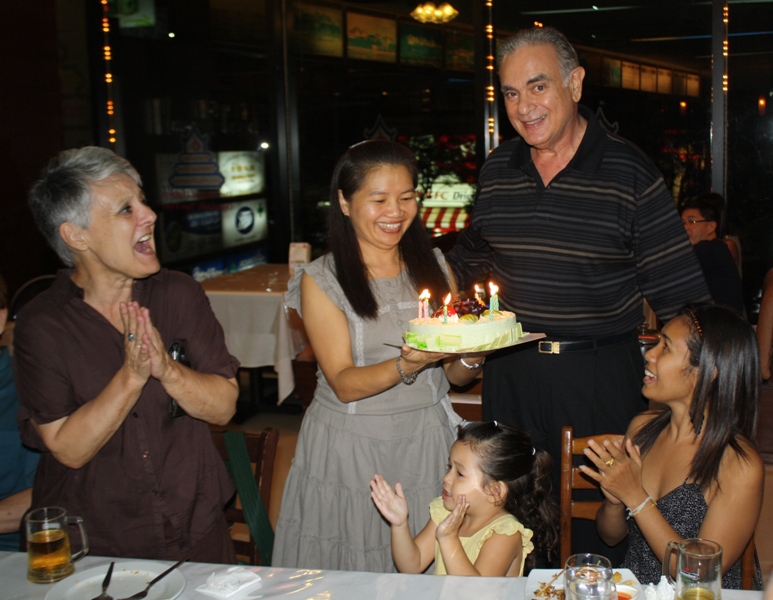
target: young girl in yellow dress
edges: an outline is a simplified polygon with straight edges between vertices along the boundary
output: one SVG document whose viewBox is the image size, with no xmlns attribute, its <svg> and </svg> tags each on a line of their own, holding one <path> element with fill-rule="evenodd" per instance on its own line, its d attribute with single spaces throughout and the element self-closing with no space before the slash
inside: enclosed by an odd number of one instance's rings
<svg viewBox="0 0 773 600">
<path fill-rule="evenodd" d="M 408 509 L 400 482 L 393 488 L 378 473 L 371 482 L 371 496 L 378 509 L 391 525 L 392 556 L 399 571 L 405 573 L 423 573 L 434 560 L 436 574 L 498 576 L 521 576 L 527 556 L 534 550 L 549 556 L 555 547 L 557 539 L 558 510 L 550 489 L 550 471 L 553 461 L 546 452 L 533 448 L 528 434 L 502 423 L 493 422 L 472 422 L 460 427 L 458 439 L 451 448 L 448 469 L 443 481 L 443 495 L 430 503 L 430 518 L 423 530 L 413 539 L 408 526 Z"/>
</svg>

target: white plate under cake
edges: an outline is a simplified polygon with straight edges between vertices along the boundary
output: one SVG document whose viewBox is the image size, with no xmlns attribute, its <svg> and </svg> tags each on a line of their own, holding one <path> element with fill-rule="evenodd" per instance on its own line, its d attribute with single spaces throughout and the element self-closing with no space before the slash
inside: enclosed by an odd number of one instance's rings
<svg viewBox="0 0 773 600">
<path fill-rule="evenodd" d="M 510 346 L 525 337 L 522 328 L 514 313 L 507 311 L 486 311 L 478 316 L 473 314 L 440 316 L 423 319 L 418 318 L 409 321 L 405 338 L 406 344 L 416 349 L 439 352 L 469 352 L 490 350 Z"/>
</svg>

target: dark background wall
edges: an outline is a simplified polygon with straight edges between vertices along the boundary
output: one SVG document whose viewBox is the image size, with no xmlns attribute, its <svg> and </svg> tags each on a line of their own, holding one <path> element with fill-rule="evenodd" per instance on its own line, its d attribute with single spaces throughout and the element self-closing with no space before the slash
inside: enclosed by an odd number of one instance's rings
<svg viewBox="0 0 773 600">
<path fill-rule="evenodd" d="M 10 294 L 26 280 L 40 274 L 53 272 L 60 262 L 45 244 L 34 224 L 26 204 L 27 190 L 46 161 L 63 148 L 62 121 L 62 106 L 59 89 L 56 0 L 3 0 L 0 4 L 0 82 L 0 229 L 0 271 L 8 282 Z"/>
</svg>

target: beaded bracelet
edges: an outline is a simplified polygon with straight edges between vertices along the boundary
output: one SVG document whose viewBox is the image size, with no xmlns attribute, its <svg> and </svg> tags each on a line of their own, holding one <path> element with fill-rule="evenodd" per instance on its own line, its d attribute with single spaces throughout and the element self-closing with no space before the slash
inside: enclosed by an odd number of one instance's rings
<svg viewBox="0 0 773 600">
<path fill-rule="evenodd" d="M 402 369 L 400 361 L 401 361 L 402 356 L 398 356 L 396 360 L 396 364 L 397 370 L 404 384 L 408 385 L 412 385 L 416 380 L 418 376 L 418 371 L 413 373 L 409 376 L 404 373 Z"/>
<path fill-rule="evenodd" d="M 652 497 L 648 495 L 646 499 L 638 506 L 634 509 L 627 508 L 626 510 L 628 514 L 627 519 L 634 517 L 645 510 L 657 506 L 656 501 Z M 652 502 L 648 507 L 647 502 Z"/>
</svg>

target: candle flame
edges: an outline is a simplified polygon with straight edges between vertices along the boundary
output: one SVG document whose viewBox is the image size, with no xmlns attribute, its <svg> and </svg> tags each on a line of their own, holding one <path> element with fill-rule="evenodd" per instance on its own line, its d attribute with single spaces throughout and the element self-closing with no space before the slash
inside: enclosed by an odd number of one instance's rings
<svg viewBox="0 0 773 600">
<path fill-rule="evenodd" d="M 444 305 L 448 305 L 450 303 L 452 296 L 450 293 L 443 299 Z"/>
<path fill-rule="evenodd" d="M 493 296 L 497 294 L 499 287 L 492 283 L 489 283 L 490 295 Z"/>
<path fill-rule="evenodd" d="M 419 297 L 420 300 L 428 299 L 430 298 L 430 294 L 428 290 L 429 289 L 426 289 L 422 291 Z"/>
<path fill-rule="evenodd" d="M 483 290 L 479 285 L 475 284 L 474 288 L 476 293 L 478 292 L 482 292 Z"/>
</svg>

